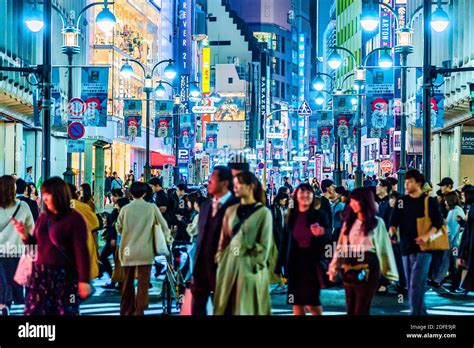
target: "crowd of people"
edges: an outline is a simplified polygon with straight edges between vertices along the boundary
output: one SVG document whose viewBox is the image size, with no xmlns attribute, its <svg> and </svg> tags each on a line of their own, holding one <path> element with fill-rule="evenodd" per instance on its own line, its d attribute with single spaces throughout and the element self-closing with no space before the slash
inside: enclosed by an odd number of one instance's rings
<svg viewBox="0 0 474 348">
<path fill-rule="evenodd" d="M 79 304 L 93 293 L 93 280 L 107 273 L 111 281 L 103 287 L 121 293 L 120 314 L 125 315 L 143 315 L 148 305 L 152 274 L 156 277 L 163 271 L 156 259 L 156 228 L 163 234 L 165 243 L 172 248 L 183 246 L 190 254 L 188 265 L 183 271 L 191 294 L 191 315 L 207 315 L 210 299 L 214 315 L 268 315 L 272 313 L 271 292 L 284 294 L 295 315 L 322 315 L 321 289 L 341 286 L 345 289 L 347 315 L 369 315 L 374 295 L 393 291 L 408 296 L 411 315 L 426 315 L 425 294 L 427 287 L 458 293 L 474 292 L 474 188 L 467 183 L 455 190 L 453 179 L 445 178 L 438 184 L 440 190 L 431 196 L 433 188 L 416 169 L 406 172 L 403 192 L 398 192 L 397 179 L 388 175 L 381 178 L 365 176 L 362 188 L 354 188 L 354 177 L 349 177 L 344 186 L 336 186 L 330 178 L 305 180 L 293 187 L 290 179 L 285 177 L 279 190 L 264 188 L 246 162 L 214 167 L 207 184 L 192 189 L 183 183 L 165 190 L 161 176 L 155 176 L 147 184 L 142 178 L 136 181 L 131 172 L 124 183 L 115 172 L 107 179 L 106 192 L 113 210 L 103 216 L 96 213 L 92 187 L 87 184 L 76 187 L 56 177 L 42 182 L 39 195 L 34 185 L 10 176 L 0 176 L 0 314 L 7 315 L 12 303 L 25 303 L 25 315 L 79 315 Z M 27 283 L 16 283 L 16 274 L 24 269 L 25 246 L 36 249 Z M 444 237 L 448 236 L 445 247 L 435 247 Z"/>
</svg>

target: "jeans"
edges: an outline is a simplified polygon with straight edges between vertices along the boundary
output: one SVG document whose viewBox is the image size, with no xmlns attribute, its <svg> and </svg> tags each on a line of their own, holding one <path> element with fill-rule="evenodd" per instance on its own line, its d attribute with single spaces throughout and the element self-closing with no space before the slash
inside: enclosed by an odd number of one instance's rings
<svg viewBox="0 0 474 348">
<path fill-rule="evenodd" d="M 408 290 L 411 315 L 427 315 L 426 305 L 424 299 L 429 270 L 432 257 L 432 254 L 427 252 L 421 252 L 419 253 L 411 254 L 407 256 L 403 256 L 403 261 Z"/>
</svg>

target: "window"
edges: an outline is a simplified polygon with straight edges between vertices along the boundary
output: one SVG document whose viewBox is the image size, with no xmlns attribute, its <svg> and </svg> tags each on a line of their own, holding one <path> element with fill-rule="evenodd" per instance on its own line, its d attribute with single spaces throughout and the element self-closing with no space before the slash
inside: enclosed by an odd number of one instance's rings
<svg viewBox="0 0 474 348">
<path fill-rule="evenodd" d="M 285 76 L 286 71 L 284 70 L 286 70 L 285 67 L 286 67 L 285 64 L 285 60 L 281 60 L 281 75 L 284 76 Z"/>
<path fill-rule="evenodd" d="M 281 39 L 281 52 L 284 53 L 285 53 L 286 49 L 286 44 L 285 39 L 283 36 Z"/>
<path fill-rule="evenodd" d="M 234 78 L 230 77 L 228 79 L 228 84 L 233 84 L 233 79 Z"/>
</svg>

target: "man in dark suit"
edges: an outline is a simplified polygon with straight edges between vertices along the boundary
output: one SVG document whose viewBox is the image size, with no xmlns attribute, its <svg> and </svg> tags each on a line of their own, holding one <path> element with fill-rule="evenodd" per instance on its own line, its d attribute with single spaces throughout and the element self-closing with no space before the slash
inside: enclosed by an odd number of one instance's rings
<svg viewBox="0 0 474 348">
<path fill-rule="evenodd" d="M 209 181 L 208 192 L 214 198 L 203 203 L 200 211 L 198 223 L 198 238 L 194 260 L 192 286 L 191 288 L 193 297 L 192 306 L 192 315 L 207 315 L 206 309 L 209 298 L 215 289 L 216 283 L 216 276 L 217 266 L 215 262 L 215 256 L 217 251 L 221 230 L 224 215 L 227 208 L 232 205 L 236 204 L 240 201 L 232 195 L 232 183 L 233 179 L 231 171 L 228 167 L 222 166 L 217 166 L 212 173 Z"/>
<path fill-rule="evenodd" d="M 34 221 L 36 221 L 39 215 L 39 211 L 38 204 L 33 200 L 28 197 L 27 196 L 27 182 L 22 179 L 17 179 L 16 182 L 16 197 L 21 201 L 23 201 L 27 203 L 29 207 L 33 217 Z"/>
</svg>

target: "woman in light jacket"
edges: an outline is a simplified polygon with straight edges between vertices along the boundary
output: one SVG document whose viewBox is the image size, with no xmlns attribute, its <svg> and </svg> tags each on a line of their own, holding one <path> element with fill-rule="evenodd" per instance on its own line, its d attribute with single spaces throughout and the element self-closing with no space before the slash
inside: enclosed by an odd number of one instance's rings
<svg viewBox="0 0 474 348">
<path fill-rule="evenodd" d="M 376 207 L 373 194 L 367 188 L 358 188 L 353 191 L 350 196 L 349 206 L 344 217 L 344 223 L 334 256 L 329 268 L 328 274 L 331 281 L 335 281 L 337 272 L 341 267 L 343 271 L 343 282 L 346 294 L 346 306 L 348 315 L 369 315 L 372 299 L 377 290 L 380 273 L 390 281 L 398 281 L 398 272 L 390 239 L 383 220 L 376 216 Z"/>
<path fill-rule="evenodd" d="M 170 232 L 167 224 L 156 204 L 148 203 L 144 199 L 147 193 L 147 183 L 133 182 L 130 187 L 130 193 L 134 199 L 131 203 L 123 207 L 120 211 L 116 224 L 117 232 L 121 234 L 121 242 L 119 252 L 119 257 L 121 265 L 123 269 L 123 277 L 122 296 L 120 310 L 121 315 L 144 315 L 144 311 L 148 306 L 148 293 L 150 278 L 151 268 L 154 262 L 154 229 L 156 225 L 160 225 L 166 239 L 170 240 Z M 134 282 L 136 271 L 138 280 L 138 291 L 136 295 Z"/>
<path fill-rule="evenodd" d="M 271 307 L 269 289 L 269 275 L 274 266 L 271 255 L 276 249 L 273 239 L 271 212 L 264 206 L 265 198 L 262 187 L 255 175 L 249 172 L 243 172 L 234 177 L 234 190 L 236 197 L 241 198 L 241 203 L 232 206 L 227 209 L 224 218 L 218 250 L 216 256 L 217 267 L 216 286 L 214 301 L 214 315 L 271 315 Z"/>
<path fill-rule="evenodd" d="M 16 199 L 16 188 L 15 179 L 11 176 L 2 176 L 0 179 L 0 275 L 0 315 L 7 315 L 13 301 L 17 304 L 24 303 L 23 292 L 23 287 L 15 283 L 13 279 L 24 247 L 20 236 L 17 232 L 13 221 L 23 224 L 25 234 L 31 235 L 34 227 L 33 217 L 30 209 L 27 203 L 20 201 Z"/>
</svg>

